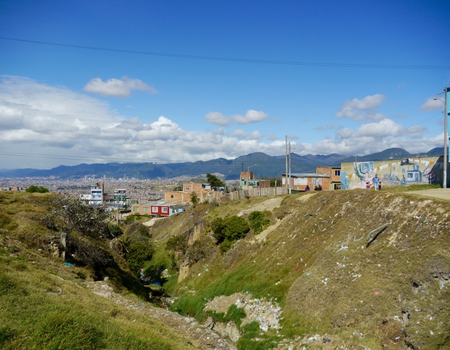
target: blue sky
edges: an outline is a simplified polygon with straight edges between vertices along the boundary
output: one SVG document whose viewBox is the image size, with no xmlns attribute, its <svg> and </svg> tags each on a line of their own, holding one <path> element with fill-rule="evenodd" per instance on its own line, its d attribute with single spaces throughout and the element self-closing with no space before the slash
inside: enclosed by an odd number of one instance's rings
<svg viewBox="0 0 450 350">
<path fill-rule="evenodd" d="M 443 103 L 433 98 L 450 83 L 450 3 L 446 1 L 173 1 L 0 1 L 0 169 L 19 168 L 49 168 L 60 165 L 101 162 L 149 161 L 159 163 L 229 158 L 260 151 L 273 155 L 284 155 L 286 135 L 295 153 L 364 155 L 393 147 L 401 147 L 412 153 L 443 146 Z"/>
</svg>

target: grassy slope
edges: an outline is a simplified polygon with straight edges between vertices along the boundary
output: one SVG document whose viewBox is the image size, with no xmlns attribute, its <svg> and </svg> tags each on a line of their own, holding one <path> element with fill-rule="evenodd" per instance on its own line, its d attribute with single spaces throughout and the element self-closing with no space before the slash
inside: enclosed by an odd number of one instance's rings
<svg viewBox="0 0 450 350">
<path fill-rule="evenodd" d="M 60 259 L 51 259 L 47 253 L 38 249 L 45 236 L 52 235 L 38 222 L 44 211 L 49 195 L 0 193 L 0 348 L 5 349 L 182 349 L 194 348 L 187 341 L 168 328 L 150 318 L 95 295 L 84 288 L 84 280 L 79 276 L 89 276 L 90 272 L 85 269 L 67 267 Z"/>
<path fill-rule="evenodd" d="M 179 297 L 175 305 L 181 311 L 201 318 L 205 302 L 215 296 L 250 291 L 255 297 L 276 299 L 284 308 L 283 334 L 289 337 L 300 335 L 328 334 L 335 337 L 333 345 L 365 346 L 378 350 L 385 343 L 394 348 L 407 344 L 432 349 L 449 346 L 450 322 L 449 304 L 450 292 L 449 275 L 450 271 L 449 202 L 417 197 L 412 193 L 379 192 L 360 190 L 318 193 L 304 203 L 298 200 L 302 194 L 287 197 L 276 214 L 284 217 L 279 227 L 262 243 L 251 243 L 252 236 L 240 241 L 223 257 L 216 251 L 210 252 L 209 257 L 192 266 L 190 277 L 177 286 Z M 207 218 L 236 214 L 246 201 L 210 210 Z M 385 224 L 389 226 L 367 247 L 368 233 Z"/>
<path fill-rule="evenodd" d="M 283 308 L 283 336 L 293 338 L 327 333 L 335 346 L 382 348 L 383 343 L 393 350 L 408 343 L 423 349 L 448 348 L 450 335 L 449 291 L 450 259 L 449 248 L 449 202 L 416 197 L 411 193 L 380 192 L 356 190 L 318 193 L 303 203 L 303 194 L 288 196 L 273 214 L 283 219 L 280 224 L 261 244 L 250 236 L 240 241 L 223 256 L 208 236 L 207 222 L 215 217 L 233 215 L 265 199 L 260 198 L 231 203 L 218 207 L 199 206 L 194 210 L 156 222 L 151 231 L 158 247 L 155 264 L 161 261 L 170 268 L 170 260 L 163 249 L 168 238 L 186 232 L 196 236 L 208 253 L 191 267 L 189 277 L 177 285 L 175 274 L 170 280 L 170 290 L 179 298 L 174 306 L 182 312 L 202 318 L 205 302 L 215 296 L 249 291 L 254 297 L 277 300 Z M 189 348 L 188 343 L 170 330 L 146 317 L 87 292 L 80 276 L 90 276 L 89 270 L 70 268 L 37 249 L 45 236 L 51 234 L 38 223 L 44 211 L 47 195 L 0 194 L 0 348 L 13 349 L 52 348 L 69 349 L 120 348 L 179 349 Z M 367 248 L 367 233 L 387 222 L 388 226 Z"/>
</svg>

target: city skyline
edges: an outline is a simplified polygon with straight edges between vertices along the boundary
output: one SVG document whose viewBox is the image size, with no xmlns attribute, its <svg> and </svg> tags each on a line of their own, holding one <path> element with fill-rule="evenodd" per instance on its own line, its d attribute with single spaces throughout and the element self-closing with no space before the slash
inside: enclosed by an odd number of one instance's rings
<svg viewBox="0 0 450 350">
<path fill-rule="evenodd" d="M 330 1 L 310 3 L 296 1 L 192 2 L 174 1 L 165 3 L 146 1 L 105 3 L 32 1 L 4 2 L 0 3 L 0 152 L 1 169 L 35 168 L 47 169 L 60 165 L 74 165 L 82 163 L 133 162 L 173 163 L 221 158 L 233 159 L 246 154 L 260 151 L 272 156 L 284 154 L 286 135 L 296 154 L 323 154 L 364 155 L 395 147 L 402 148 L 411 153 L 426 152 L 436 147 L 443 147 L 443 103 L 436 94 L 450 84 L 449 46 L 445 45 L 450 7 L 446 0 L 427 3 L 412 1 L 365 3 L 350 1 L 340 4 Z"/>
</svg>

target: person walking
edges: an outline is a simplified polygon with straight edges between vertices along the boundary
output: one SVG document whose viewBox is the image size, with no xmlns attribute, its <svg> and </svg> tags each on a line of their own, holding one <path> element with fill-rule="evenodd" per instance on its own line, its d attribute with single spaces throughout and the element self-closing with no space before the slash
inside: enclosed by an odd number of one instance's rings
<svg viewBox="0 0 450 350">
<path fill-rule="evenodd" d="M 373 182 L 375 190 L 378 190 L 379 184 L 379 179 L 377 175 L 377 173 L 373 179 Z"/>
</svg>

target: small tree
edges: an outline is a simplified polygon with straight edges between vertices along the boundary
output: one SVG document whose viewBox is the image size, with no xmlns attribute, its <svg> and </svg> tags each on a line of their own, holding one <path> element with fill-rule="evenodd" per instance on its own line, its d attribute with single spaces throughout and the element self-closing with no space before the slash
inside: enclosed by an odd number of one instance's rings
<svg viewBox="0 0 450 350">
<path fill-rule="evenodd" d="M 48 228 L 61 234 L 61 243 L 65 236 L 65 257 L 69 260 L 84 265 L 88 265 L 99 271 L 113 264 L 114 260 L 112 256 L 108 251 L 105 240 L 113 238 L 112 232 L 118 233 L 117 229 L 110 230 L 108 223 L 109 214 L 102 206 L 90 206 L 86 205 L 77 199 L 63 197 L 58 195 L 53 197 L 50 202 L 47 215 L 43 217 L 42 221 Z"/>
<path fill-rule="evenodd" d="M 196 207 L 199 202 L 199 199 L 197 193 L 193 192 L 192 192 L 190 196 L 191 202 L 194 208 Z"/>
<path fill-rule="evenodd" d="M 207 176 L 207 182 L 213 187 L 219 188 L 220 187 L 225 187 L 225 184 L 219 179 L 214 175 L 208 173 L 206 176 Z"/>
</svg>

